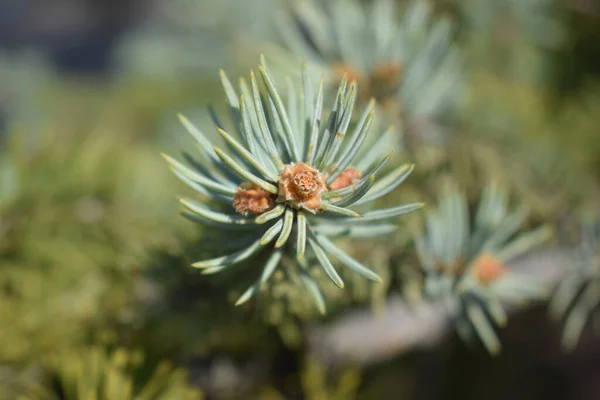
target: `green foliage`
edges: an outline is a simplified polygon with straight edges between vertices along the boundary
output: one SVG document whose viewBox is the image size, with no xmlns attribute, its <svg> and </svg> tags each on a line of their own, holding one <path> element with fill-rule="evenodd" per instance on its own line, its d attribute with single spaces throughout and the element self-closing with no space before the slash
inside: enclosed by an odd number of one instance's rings
<svg viewBox="0 0 600 400">
<path fill-rule="evenodd" d="M 275 19 L 280 28 L 282 39 L 291 59 L 301 58 L 309 63 L 310 68 L 318 74 L 324 74 L 327 82 L 333 85 L 338 81 L 341 72 L 346 72 L 358 81 L 365 94 L 362 99 L 376 98 L 380 106 L 395 120 L 399 111 L 413 117 L 425 118 L 436 117 L 456 110 L 464 85 L 463 67 L 459 49 L 452 42 L 453 25 L 449 19 L 433 17 L 432 3 L 420 0 L 411 1 L 402 11 L 392 0 L 377 0 L 363 4 L 355 0 L 350 1 L 338 0 L 326 2 L 311 0 L 292 1 Z M 285 53 L 273 49 L 273 57 L 279 55 L 281 69 L 286 64 Z"/>
<path fill-rule="evenodd" d="M 311 274 L 321 289 L 322 293 L 327 305 L 328 313 L 334 315 L 342 313 L 346 310 L 366 304 L 376 313 L 385 308 L 386 298 L 390 289 L 390 262 L 391 252 L 389 246 L 379 245 L 373 239 L 360 244 L 356 239 L 338 238 L 338 245 L 345 251 L 354 255 L 359 255 L 381 279 L 381 283 L 373 284 L 369 281 L 347 269 L 339 269 L 339 275 L 345 284 L 343 292 L 333 284 L 325 271 L 318 265 L 313 265 L 310 269 Z M 319 317 L 319 312 L 315 309 L 312 300 L 307 297 L 297 273 L 289 267 L 284 274 L 275 274 L 272 282 L 268 291 L 269 295 L 268 301 L 261 302 L 258 306 L 266 323 L 275 326 L 286 346 L 297 348 L 303 345 L 303 327 Z M 387 235 L 387 239 L 395 241 L 392 235 Z"/>
<path fill-rule="evenodd" d="M 275 0 L 256 0 L 252 2 L 233 0 L 205 1 L 185 0 L 171 0 L 153 8 L 150 14 L 125 35 L 114 54 L 114 63 L 124 81 L 142 77 L 172 82 L 183 81 L 210 81 L 214 79 L 214 70 L 224 65 L 244 71 L 243 64 L 258 55 L 259 43 L 266 42 L 274 30 L 265 17 L 273 7 Z"/>
<path fill-rule="evenodd" d="M 55 74 L 45 54 L 32 50 L 23 50 L 13 54 L 0 49 L 0 81 L 4 83 L 0 89 L 0 123 L 4 123 L 10 127 L 16 124 L 37 126 L 47 112 L 41 100 L 51 81 L 55 78 Z"/>
<path fill-rule="evenodd" d="M 317 358 L 307 357 L 303 362 L 302 368 L 300 372 L 301 385 L 304 398 L 308 400 L 349 400 L 358 398 L 358 387 L 360 383 L 360 374 L 357 369 L 348 367 L 337 371 L 327 371 Z M 268 400 L 282 400 L 287 398 L 277 390 L 269 388 L 265 390 L 261 393 L 263 399 Z"/>
<path fill-rule="evenodd" d="M 532 300 L 543 300 L 549 291 L 534 279 L 512 274 L 509 268 L 509 262 L 551 239 L 552 231 L 548 225 L 525 232 L 519 231 L 526 217 L 523 210 L 508 212 L 507 197 L 494 186 L 488 186 L 483 191 L 476 211 L 471 217 L 466 198 L 455 189 L 451 189 L 440 198 L 437 209 L 426 212 L 426 232 L 415 237 L 415 242 L 419 264 L 424 273 L 424 297 L 428 300 L 440 300 L 446 303 L 460 334 L 469 340 L 476 334 L 491 353 L 496 355 L 500 350 L 500 345 L 491 323 L 503 327 L 507 322 L 506 307 L 521 306 Z"/>
<path fill-rule="evenodd" d="M 202 229 L 194 238 L 181 238 L 179 246 L 172 249 L 157 247 L 151 251 L 140 279 L 152 294 L 136 307 L 140 319 L 131 340 L 153 349 L 153 354 L 181 357 L 188 359 L 196 357 L 207 357 L 215 353 L 223 352 L 227 354 L 249 354 L 259 352 L 266 355 L 272 353 L 274 346 L 274 339 L 264 322 L 250 310 L 231 307 L 231 301 L 238 297 L 237 287 L 253 281 L 255 276 L 242 268 L 234 274 L 236 283 L 232 283 L 232 275 L 225 272 L 208 279 L 195 269 L 188 267 L 192 262 L 202 257 L 213 256 L 228 249 L 223 243 L 231 232 L 218 232 L 208 229 Z"/>
<path fill-rule="evenodd" d="M 85 341 L 90 335 L 99 336 L 110 333 L 113 326 L 130 323 L 136 317 L 132 313 L 134 294 L 135 272 L 151 243 L 166 245 L 175 226 L 167 216 L 173 211 L 168 200 L 174 187 L 147 183 L 157 181 L 164 173 L 153 150 L 128 142 L 124 137 L 107 133 L 96 133 L 72 139 L 53 132 L 38 138 L 33 144 L 27 142 L 27 136 L 15 133 L 10 147 L 3 155 L 8 169 L 2 182 L 3 199 L 0 220 L 2 237 L 0 241 L 1 266 L 0 317 L 2 322 L 0 360 L 18 360 L 44 354 L 47 350 L 69 346 Z"/>
<path fill-rule="evenodd" d="M 101 347 L 89 347 L 78 349 L 71 349 L 48 356 L 48 365 L 54 376 L 56 383 L 56 395 L 47 397 L 49 399 L 82 400 L 110 400 L 114 399 L 133 400 L 160 400 L 164 399 L 203 400 L 202 392 L 188 384 L 185 370 L 175 368 L 168 362 L 162 362 L 149 372 L 142 370 L 147 367 L 144 363 L 144 355 L 139 351 L 129 351 L 123 348 L 118 348 L 109 352 Z"/>
<path fill-rule="evenodd" d="M 552 66 L 549 62 L 549 51 L 555 50 L 565 45 L 567 38 L 565 16 L 558 12 L 553 0 L 534 0 L 530 1 L 510 0 L 455 0 L 456 6 L 463 23 L 463 38 L 465 51 L 471 59 L 469 66 L 480 71 L 485 70 L 514 81 L 538 85 L 547 84 L 552 76 Z"/>
<path fill-rule="evenodd" d="M 477 80 L 478 84 L 469 103 L 469 119 L 471 126 L 468 131 L 458 137 L 454 144 L 456 150 L 460 147 L 462 158 L 455 154 L 450 154 L 457 169 L 453 174 L 460 174 L 465 181 L 474 174 L 479 174 L 478 179 L 471 179 L 472 187 L 494 178 L 508 186 L 537 217 L 546 220 L 551 219 L 565 210 L 586 207 L 598 194 L 598 180 L 592 165 L 596 165 L 598 153 L 594 151 L 596 118 L 590 110 L 598 100 L 592 87 L 584 99 L 574 99 L 567 107 L 558 108 L 552 96 L 531 86 L 514 83 L 509 85 L 505 81 L 487 76 Z"/>
<path fill-rule="evenodd" d="M 193 214 L 184 214 L 190 219 L 210 225 L 244 233 L 238 252 L 192 264 L 207 274 L 216 273 L 268 249 L 260 278 L 241 295 L 235 305 L 244 304 L 265 285 L 282 261 L 292 265 L 301 282 L 321 312 L 325 314 L 325 299 L 310 272 L 306 255 L 308 248 L 336 286 L 343 288 L 344 284 L 328 257 L 333 257 L 352 271 L 372 281 L 381 282 L 381 278 L 341 249 L 330 239 L 340 235 L 359 238 L 379 236 L 381 232 L 391 232 L 392 225 L 380 223 L 419 209 L 423 204 L 415 203 L 378 210 L 369 209 L 360 213 L 348 207 L 366 204 L 387 194 L 405 180 L 414 167 L 409 164 L 399 166 L 378 181 L 379 173 L 390 157 L 386 148 L 387 132 L 380 136 L 368 154 L 358 161 L 357 156 L 368 133 L 373 115 L 373 105 L 365 110 L 352 131 L 348 131 L 357 94 L 357 87 L 343 78 L 326 124 L 321 128 L 324 92 L 322 80 L 315 99 L 307 70 L 303 70 L 303 84 L 297 88 L 289 87 L 286 104 L 282 101 L 262 58 L 259 70 L 268 94 L 262 98 L 253 72 L 251 76 L 251 92 L 244 80 L 240 81 L 241 97 L 237 95 L 225 74 L 221 73 L 238 139 L 225 132 L 219 120 L 215 119 L 216 128 L 232 151 L 226 153 L 221 147 L 213 146 L 205 135 L 182 116 L 182 123 L 199 144 L 204 157 L 200 162 L 183 153 L 191 168 L 169 157 L 165 157 L 178 177 L 206 198 L 224 206 L 220 209 L 211 209 L 196 201 L 184 199 L 180 202 Z M 358 169 L 360 176 L 340 187 L 332 186 L 350 168 Z M 261 201 L 270 204 L 263 210 L 254 210 L 245 201 Z M 238 203 L 247 208 L 240 209 Z"/>
<path fill-rule="evenodd" d="M 572 350 L 577 346 L 580 337 L 587 323 L 591 321 L 595 332 L 598 332 L 600 318 L 597 313 L 600 300 L 600 225 L 596 219 L 592 218 L 583 221 L 581 225 L 580 246 L 572 253 L 572 266 L 565 277 L 560 282 L 556 288 L 548 308 L 550 318 L 556 321 L 564 321 L 564 330 L 562 338 L 562 345 L 567 350 Z"/>
<path fill-rule="evenodd" d="M 20 369 L 7 365 L 2 365 L 0 375 L 0 399 L 6 400 L 13 399 L 21 400 L 48 399 L 52 398 L 52 392 L 45 384 L 45 375 L 43 369 L 39 365 L 31 366 L 27 366 Z"/>
</svg>

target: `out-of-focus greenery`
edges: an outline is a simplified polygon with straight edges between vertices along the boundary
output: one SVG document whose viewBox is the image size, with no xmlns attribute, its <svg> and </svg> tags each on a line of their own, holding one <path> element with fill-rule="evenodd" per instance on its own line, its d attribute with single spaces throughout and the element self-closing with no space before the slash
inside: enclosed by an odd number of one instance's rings
<svg viewBox="0 0 600 400">
<path fill-rule="evenodd" d="M 369 371 L 358 380 L 358 370 L 336 376 L 306 358 L 305 330 L 361 307 L 384 313 L 388 294 L 400 292 L 405 282 L 399 267 L 414 254 L 411 233 L 424 222 L 422 214 L 408 217 L 392 240 L 341 244 L 345 249 L 370 264 L 385 282 L 377 286 L 341 273 L 346 285 L 344 294 L 323 275 L 317 277 L 331 310 L 326 318 L 319 315 L 303 293 L 282 279 L 254 303 L 235 309 L 232 304 L 252 280 L 244 265 L 230 274 L 206 277 L 188 267 L 192 261 L 229 250 L 215 247 L 216 232 L 195 227 L 179 216 L 176 196 L 189 191 L 174 179 L 158 154 L 185 148 L 175 114 L 183 111 L 212 135 L 206 105 L 225 106 L 216 71 L 221 66 L 233 77 L 255 62 L 262 48 L 278 39 L 270 28 L 270 0 L 255 7 L 237 0 L 197 2 L 163 2 L 161 11 L 120 43 L 115 58 L 121 65 L 114 79 L 78 79 L 59 76 L 46 58 L 5 52 L 0 56 L 0 116 L 3 122 L 0 155 L 0 399 L 91 398 L 65 394 L 84 383 L 93 391 L 105 387 L 68 371 L 67 367 L 96 357 L 104 361 L 104 373 L 138 392 L 165 360 L 178 370 L 160 379 L 174 389 L 192 393 L 191 384 L 216 398 L 225 397 L 214 382 L 224 379 L 213 368 L 219 357 L 230 357 L 236 369 L 227 376 L 228 391 L 246 398 L 287 398 L 291 394 L 316 399 L 367 397 L 381 386 L 397 384 L 395 374 Z M 553 224 L 600 201 L 600 75 L 573 74 L 592 61 L 591 49 L 581 45 L 582 35 L 600 38 L 591 27 L 593 18 L 565 9 L 551 1 L 537 0 L 531 9 L 519 0 L 449 0 L 433 4 L 438 13 L 455 17 L 459 29 L 455 44 L 465 56 L 467 93 L 456 121 L 437 142 L 418 143 L 399 150 L 400 156 L 417 164 L 412 177 L 376 205 L 381 206 L 421 200 L 434 204 L 447 180 L 461 185 L 470 206 L 476 205 L 482 187 L 495 180 L 531 212 L 530 225 Z M 136 368 L 115 366 L 121 353 L 109 351 L 117 347 L 140 349 L 146 356 L 138 359 L 129 351 Z M 183 394 L 165 392 L 162 398 L 185 398 Z"/>
<path fill-rule="evenodd" d="M 425 230 L 414 238 L 419 267 L 423 270 L 423 296 L 432 300 L 443 300 L 447 306 L 458 331 L 466 341 L 480 340 L 491 354 L 499 353 L 501 344 L 494 331 L 494 325 L 502 327 L 507 324 L 507 307 L 523 307 L 534 301 L 542 301 L 548 297 L 549 289 L 535 279 L 514 275 L 507 266 L 509 262 L 545 244 L 552 238 L 553 232 L 549 226 L 542 226 L 530 231 L 523 230 L 527 217 L 526 210 L 520 209 L 509 211 L 508 198 L 495 184 L 484 187 L 475 212 L 470 213 L 467 199 L 458 189 L 451 186 L 440 197 L 437 207 L 427 212 Z"/>
<path fill-rule="evenodd" d="M 136 144 L 133 139 L 107 132 L 95 132 L 71 137 L 48 131 L 35 138 L 16 132 L 11 135 L 9 144 L 2 155 L 6 166 L 2 183 L 2 238 L 0 246 L 2 257 L 2 278 L 1 314 L 4 328 L 0 334 L 5 344 L 0 351 L 4 360 L 16 360 L 41 354 L 48 350 L 83 342 L 90 337 L 110 334 L 117 325 L 133 323 L 136 317 L 131 307 L 135 298 L 136 272 L 149 247 L 168 244 L 178 224 L 169 215 L 176 211 L 171 202 L 171 192 L 177 188 L 166 179 L 160 184 L 164 171 L 151 146 Z"/>
<path fill-rule="evenodd" d="M 185 0 L 173 0 L 161 3 L 150 11 L 148 18 L 136 25 L 117 46 L 114 56 L 114 63 L 125 79 L 141 76 L 167 81 L 181 81 L 214 80 L 218 77 L 214 73 L 217 69 L 225 67 L 237 73 L 245 73 L 246 67 L 258 54 L 261 44 L 273 39 L 273 25 L 268 17 L 279 0 L 257 0 L 250 3 L 237 0 L 203 1 Z"/>
<path fill-rule="evenodd" d="M 300 384 L 304 395 L 307 400 L 329 399 L 334 400 L 351 400 L 358 398 L 358 390 L 360 383 L 360 372 L 355 368 L 349 367 L 334 371 L 327 371 L 318 359 L 307 357 L 303 362 L 303 367 L 300 379 Z M 273 388 L 267 388 L 260 393 L 265 400 L 282 400 L 287 398 L 284 394 Z"/>
<path fill-rule="evenodd" d="M 50 82 L 55 74 L 54 68 L 44 54 L 38 51 L 28 50 L 17 52 L 0 51 L 0 79 L 3 83 L 0 89 L 0 127 L 10 126 L 12 124 L 33 124 L 40 123 L 48 114 L 48 110 L 45 110 L 42 99 L 48 88 Z"/>
<path fill-rule="evenodd" d="M 552 319 L 560 322 L 564 320 L 564 329 L 562 337 L 562 345 L 567 349 L 572 350 L 577 346 L 586 325 L 591 324 L 596 335 L 600 329 L 598 313 L 598 306 L 600 301 L 599 278 L 600 265 L 599 261 L 600 225 L 592 213 L 592 217 L 584 215 L 580 230 L 579 240 L 581 244 L 571 256 L 574 266 L 557 287 L 548 307 L 549 315 Z"/>
<path fill-rule="evenodd" d="M 144 353 L 139 350 L 128 350 L 124 348 L 109 349 L 96 345 L 94 346 L 78 346 L 66 349 L 55 350 L 43 357 L 43 367 L 35 369 L 30 368 L 22 371 L 12 370 L 4 366 L 3 378 L 0 382 L 0 394 L 3 399 L 38 400 L 56 400 L 60 399 L 79 400 L 108 400 L 112 399 L 135 400 L 160 400 L 165 399 L 200 400 L 204 398 L 202 392 L 188 382 L 186 369 L 175 367 L 168 361 L 146 363 Z"/>
<path fill-rule="evenodd" d="M 51 354 L 48 358 L 48 367 L 55 375 L 58 386 L 59 396 L 47 398 L 62 398 L 72 400 L 120 399 L 127 400 L 166 400 L 170 399 L 197 400 L 203 399 L 202 392 L 188 383 L 185 369 L 174 369 L 169 362 L 161 362 L 153 370 L 147 371 L 141 370 L 141 367 L 148 367 L 144 363 L 144 354 L 139 351 L 127 351 L 121 347 L 109 352 L 99 346 L 64 351 Z"/>
</svg>

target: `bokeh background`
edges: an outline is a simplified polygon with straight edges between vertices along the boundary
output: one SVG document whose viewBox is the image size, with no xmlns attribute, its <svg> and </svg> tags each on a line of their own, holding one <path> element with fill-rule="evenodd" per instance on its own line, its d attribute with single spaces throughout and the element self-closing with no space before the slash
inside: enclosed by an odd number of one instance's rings
<svg viewBox="0 0 600 400">
<path fill-rule="evenodd" d="M 223 67 L 230 76 L 246 75 L 279 41 L 273 11 L 281 0 L 2 0 L 0 8 L 0 399 L 485 399 L 600 399 L 600 336 L 595 335 L 593 322 L 586 325 L 576 348 L 567 351 L 561 346 L 562 324 L 549 321 L 544 301 L 512 314 L 508 326 L 498 331 L 504 350 L 492 357 L 482 345 L 467 346 L 433 309 L 420 314 L 406 307 L 407 287 L 402 266 L 411 260 L 410 234 L 375 245 L 358 245 L 355 251 L 377 260 L 386 282 L 377 289 L 357 284 L 346 294 L 328 293 L 331 313 L 320 317 L 294 288 L 282 285 L 273 299 L 263 298 L 259 307 L 235 308 L 232 303 L 240 289 L 231 275 L 205 277 L 188 267 L 214 246 L 215 235 L 180 217 L 176 195 L 189 192 L 169 171 L 159 152 L 174 153 L 188 144 L 176 117 L 181 111 L 208 132 L 212 125 L 206 107 L 226 105 L 217 70 Z M 415 153 L 416 173 L 390 199 L 417 198 L 434 205 L 447 179 L 463 187 L 471 205 L 476 204 L 481 189 L 493 180 L 508 191 L 511 201 L 530 208 L 528 224 L 551 223 L 558 231 L 553 244 L 519 261 L 519 266 L 543 275 L 572 267 L 565 248 L 578 246 L 575 233 L 582 220 L 600 219 L 600 4 L 593 0 L 440 0 L 431 2 L 435 14 L 453 17 L 457 28 L 451 40 L 464 56 L 466 96 L 460 101 L 459 119 L 441 142 L 423 142 Z M 405 232 L 421 223 L 417 216 L 406 219 Z M 348 363 L 347 354 L 361 355 Z"/>
</svg>

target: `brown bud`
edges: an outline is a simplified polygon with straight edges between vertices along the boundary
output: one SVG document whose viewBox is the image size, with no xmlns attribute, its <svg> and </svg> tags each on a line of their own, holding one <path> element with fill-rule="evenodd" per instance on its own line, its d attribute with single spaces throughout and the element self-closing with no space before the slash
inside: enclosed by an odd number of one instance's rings
<svg viewBox="0 0 600 400">
<path fill-rule="evenodd" d="M 394 62 L 384 64 L 376 65 L 372 68 L 370 78 L 370 95 L 376 98 L 378 102 L 386 108 L 394 107 L 397 105 L 396 94 L 402 82 L 402 77 L 403 67 L 400 63 Z"/>
<path fill-rule="evenodd" d="M 340 80 L 345 72 L 349 82 L 355 81 L 359 87 L 359 100 L 366 103 L 370 98 L 374 97 L 383 108 L 391 111 L 399 109 L 400 105 L 396 98 L 396 94 L 402 83 L 403 73 L 403 65 L 398 62 L 388 62 L 374 65 L 368 73 L 363 73 L 348 64 L 338 64 L 333 67 L 334 80 Z"/>
<path fill-rule="evenodd" d="M 353 67 L 347 64 L 339 64 L 333 67 L 334 75 L 336 81 L 340 81 L 344 73 L 346 74 L 349 82 L 357 82 L 359 89 L 358 95 L 361 102 L 366 102 L 370 99 L 371 95 L 370 84 L 370 78 Z"/>
<path fill-rule="evenodd" d="M 321 202 L 321 195 L 326 189 L 325 176 L 315 168 L 304 163 L 294 163 L 286 165 L 280 177 L 279 188 L 279 195 L 277 201 L 284 202 L 297 209 L 306 209 L 314 214 L 320 208 Z"/>
<path fill-rule="evenodd" d="M 356 81 L 360 85 L 364 78 L 361 73 L 351 66 L 347 64 L 338 64 L 333 67 L 334 73 L 337 80 L 340 80 L 345 73 L 349 82 Z"/>
<path fill-rule="evenodd" d="M 454 262 L 450 264 L 448 264 L 440 260 L 437 261 L 434 267 L 438 272 L 443 273 L 449 273 L 455 276 L 459 276 L 463 274 L 466 266 L 464 260 L 459 259 Z"/>
<path fill-rule="evenodd" d="M 355 183 L 361 179 L 362 175 L 361 171 L 355 168 L 350 168 L 345 169 L 329 186 L 329 190 L 337 190 L 342 189 L 351 185 Z"/>
<path fill-rule="evenodd" d="M 498 279 L 508 271 L 507 267 L 501 263 L 493 256 L 489 254 L 481 254 L 473 263 L 473 272 L 475 276 L 475 279 L 484 284 L 490 283 Z"/>
<path fill-rule="evenodd" d="M 251 213 L 257 216 L 273 209 L 275 205 L 275 200 L 272 194 L 254 184 L 244 183 L 238 187 L 233 200 L 233 205 L 237 212 L 245 216 Z"/>
<path fill-rule="evenodd" d="M 383 85 L 395 87 L 396 88 L 400 85 L 402 77 L 403 67 L 400 63 L 394 62 L 389 63 L 376 65 L 372 68 L 371 73 L 371 78 L 373 82 L 380 83 Z"/>
</svg>

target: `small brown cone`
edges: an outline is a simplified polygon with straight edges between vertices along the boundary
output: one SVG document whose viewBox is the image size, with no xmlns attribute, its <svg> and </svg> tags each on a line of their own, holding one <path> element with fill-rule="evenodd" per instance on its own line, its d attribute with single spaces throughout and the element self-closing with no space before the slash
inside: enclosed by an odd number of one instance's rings
<svg viewBox="0 0 600 400">
<path fill-rule="evenodd" d="M 362 175 L 361 171 L 355 168 L 346 168 L 329 186 L 329 190 L 337 190 L 342 189 L 351 185 L 355 183 L 361 179 Z"/>
<path fill-rule="evenodd" d="M 293 163 L 285 166 L 284 170 L 280 177 L 278 202 L 286 203 L 297 209 L 305 209 L 315 214 L 319 209 L 321 205 L 321 195 L 326 189 L 325 176 L 317 169 L 305 163 Z"/>
<path fill-rule="evenodd" d="M 475 279 L 484 284 L 488 284 L 498 279 L 506 273 L 508 272 L 508 268 L 503 264 L 498 261 L 493 255 L 485 253 L 481 255 L 474 261 L 473 266 L 473 271 L 475 275 Z"/>
<path fill-rule="evenodd" d="M 233 200 L 233 205 L 237 212 L 245 216 L 249 214 L 260 215 L 274 208 L 275 204 L 274 196 L 270 193 L 254 184 L 246 183 L 242 183 L 238 188 Z"/>
</svg>

